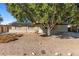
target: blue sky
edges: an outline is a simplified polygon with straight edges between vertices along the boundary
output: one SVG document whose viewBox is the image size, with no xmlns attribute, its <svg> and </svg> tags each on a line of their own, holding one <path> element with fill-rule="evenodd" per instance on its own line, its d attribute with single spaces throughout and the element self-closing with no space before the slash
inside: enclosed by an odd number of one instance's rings
<svg viewBox="0 0 79 59">
<path fill-rule="evenodd" d="M 6 6 L 6 4 L 2 3 L 0 3 L 0 13 L 3 18 L 3 22 L 1 23 L 5 24 L 10 23 L 16 21 L 16 19 L 11 15 L 12 14 L 8 12 Z"/>
</svg>

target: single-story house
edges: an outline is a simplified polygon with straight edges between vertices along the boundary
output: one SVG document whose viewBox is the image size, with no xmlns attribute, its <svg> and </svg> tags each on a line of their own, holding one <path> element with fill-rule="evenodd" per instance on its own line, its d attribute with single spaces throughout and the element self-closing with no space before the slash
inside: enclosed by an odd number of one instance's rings
<svg viewBox="0 0 79 59">
<path fill-rule="evenodd" d="M 30 25 L 29 23 L 29 25 L 25 23 L 21 23 L 16 22 L 12 23 L 11 22 L 9 32 L 21 32 L 26 33 L 24 32 L 29 32 L 34 33 L 32 32 L 43 33 L 47 31 L 45 30 L 47 29 L 43 28 L 44 29 L 40 28 L 39 24 L 34 25 Z M 68 27 L 67 26 L 69 25 L 65 24 L 58 24 L 60 25 L 56 25 L 56 30 L 55 28 L 54 32 L 68 32 Z M 53 32 L 52 31 L 52 33 L 53 33 Z"/>
<path fill-rule="evenodd" d="M 42 29 L 40 27 L 29 24 L 16 22 L 14 22 L 10 24 L 9 32 L 14 33 L 15 32 L 19 32 L 23 33 L 27 32 L 31 33 L 29 32 L 33 33 L 34 32 L 43 33 Z"/>
<path fill-rule="evenodd" d="M 10 23 L 9 25 L 0 25 L 0 33 L 6 33 L 4 32 L 15 33 L 17 32 L 18 34 L 18 32 L 21 33 L 19 32 L 24 33 L 26 32 L 31 33 L 35 32 L 40 33 L 46 33 L 46 28 L 41 29 L 39 25 L 38 24 L 36 25 L 32 25 L 24 23 L 12 22 L 14 23 Z M 71 26 L 67 24 L 57 24 L 54 31 L 50 32 L 52 33 L 55 32 L 55 33 L 68 32 L 74 32 L 74 30 L 78 32 L 79 31 L 79 27 L 74 26 L 74 27 Z M 72 28 L 73 28 L 73 29 L 72 30 Z"/>
</svg>

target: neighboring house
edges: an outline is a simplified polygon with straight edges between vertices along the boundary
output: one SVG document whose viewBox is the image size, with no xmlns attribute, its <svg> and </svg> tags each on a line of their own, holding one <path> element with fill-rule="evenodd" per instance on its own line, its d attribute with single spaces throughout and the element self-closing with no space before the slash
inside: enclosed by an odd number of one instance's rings
<svg viewBox="0 0 79 59">
<path fill-rule="evenodd" d="M 9 32 L 13 32 L 11 33 L 16 32 L 20 32 L 25 33 L 26 32 L 31 33 L 35 32 L 40 33 L 46 33 L 46 29 L 41 29 L 39 25 L 38 27 L 38 24 L 34 25 L 23 23 L 13 22 L 15 23 L 11 23 L 10 26 Z M 58 33 L 59 32 L 68 32 L 68 27 L 67 26 L 69 25 L 65 24 L 66 25 L 62 24 L 56 25 L 56 28 L 55 28 L 54 32 Z M 51 32 L 52 34 L 53 32 L 54 31 Z"/>
<path fill-rule="evenodd" d="M 10 26 L 9 31 L 10 33 L 19 32 L 26 32 L 27 24 L 23 23 L 13 22 L 14 23 L 10 23 L 9 26 Z"/>
<path fill-rule="evenodd" d="M 39 33 L 43 33 L 42 29 L 40 27 L 31 25 L 31 24 L 24 23 L 14 22 L 15 23 L 11 23 L 10 26 L 9 32 L 12 33 L 17 32 L 21 33 L 19 32 L 24 33 L 26 32 L 31 33 L 35 32 Z"/>
<path fill-rule="evenodd" d="M 39 24 L 35 25 L 33 25 L 25 23 L 24 23 L 13 22 L 13 23 L 8 24 L 10 25 L 0 25 L 0 33 L 6 33 L 4 32 L 15 33 L 35 33 L 33 32 L 40 33 L 46 33 L 46 27 L 45 29 L 41 29 L 40 26 L 36 26 Z M 56 33 L 69 32 L 75 32 L 71 30 L 71 26 L 70 27 L 66 24 L 58 24 L 57 26 L 56 24 L 55 30 L 50 33 Z M 79 27 L 77 27 L 77 30 L 76 27 L 72 27 L 73 28 L 76 28 L 74 29 L 73 30 L 79 31 Z"/>
</svg>

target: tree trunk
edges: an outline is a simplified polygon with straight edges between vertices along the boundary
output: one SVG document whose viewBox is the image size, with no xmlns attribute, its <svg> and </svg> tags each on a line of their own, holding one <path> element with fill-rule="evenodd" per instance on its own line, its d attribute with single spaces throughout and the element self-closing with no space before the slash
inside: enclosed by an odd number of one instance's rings
<svg viewBox="0 0 79 59">
<path fill-rule="evenodd" d="M 49 26 L 47 26 L 47 36 L 50 36 L 51 34 L 51 30 Z"/>
</svg>

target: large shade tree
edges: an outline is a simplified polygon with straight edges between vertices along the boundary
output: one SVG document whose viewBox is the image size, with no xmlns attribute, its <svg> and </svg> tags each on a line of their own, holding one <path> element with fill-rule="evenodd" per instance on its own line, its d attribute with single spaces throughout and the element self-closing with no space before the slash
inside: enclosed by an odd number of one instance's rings
<svg viewBox="0 0 79 59">
<path fill-rule="evenodd" d="M 12 3 L 9 4 L 7 4 L 7 8 L 9 12 L 11 12 L 14 17 L 18 19 L 16 20 L 22 22 L 27 18 L 31 21 L 33 22 L 31 23 L 41 23 L 43 27 L 44 25 L 44 27 L 47 26 L 47 34 L 50 35 L 51 30 L 54 30 L 57 24 L 73 24 L 77 23 L 75 24 L 79 23 L 77 15 L 78 15 L 78 9 L 77 4 L 74 4 L 70 3 L 72 4 L 68 4 L 62 3 L 64 4 L 60 4 L 56 3 L 58 4 L 54 3 L 28 3 L 24 4 L 18 3 L 20 4 Z"/>
</svg>

